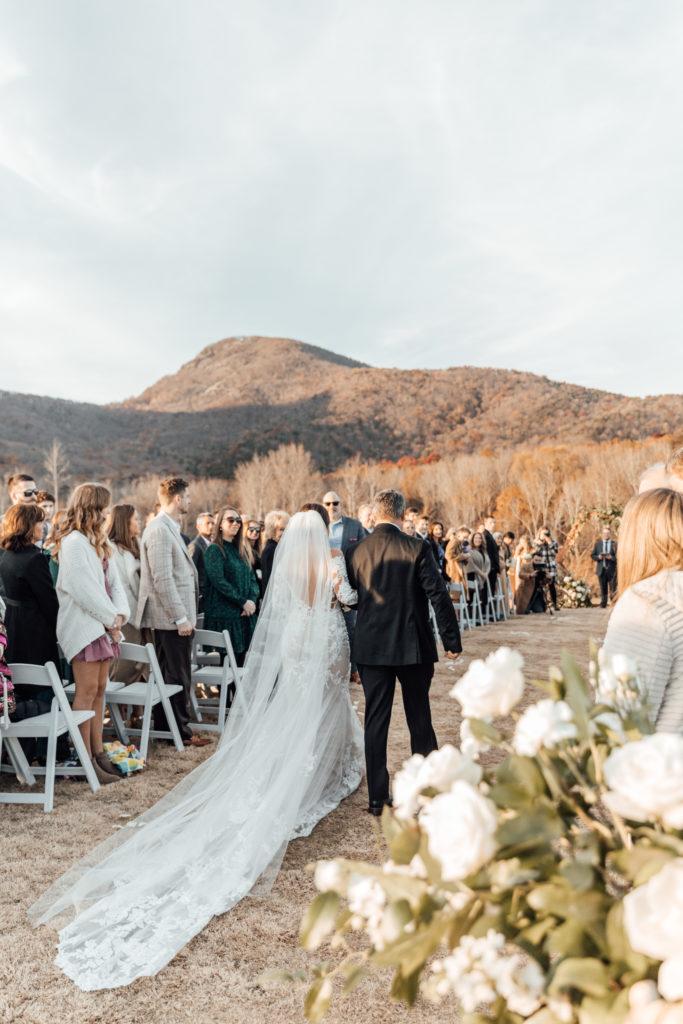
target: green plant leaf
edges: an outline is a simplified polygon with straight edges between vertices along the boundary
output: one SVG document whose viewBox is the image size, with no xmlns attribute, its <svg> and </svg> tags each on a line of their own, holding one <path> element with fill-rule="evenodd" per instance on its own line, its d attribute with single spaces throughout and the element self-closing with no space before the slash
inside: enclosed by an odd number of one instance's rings
<svg viewBox="0 0 683 1024">
<path fill-rule="evenodd" d="M 567 958 L 558 964 L 548 988 L 550 995 L 557 995 L 568 991 L 576 990 L 597 998 L 605 997 L 609 993 L 611 980 L 606 965 L 596 958 Z"/>
<path fill-rule="evenodd" d="M 566 879 L 570 886 L 577 891 L 587 891 L 593 888 L 596 878 L 595 873 L 590 865 L 576 861 L 569 861 L 560 866 L 560 873 L 562 877 Z"/>
<path fill-rule="evenodd" d="M 586 683 L 575 660 L 567 651 L 563 651 L 561 656 L 562 668 L 565 681 L 565 699 L 571 708 L 578 733 L 580 739 L 585 741 L 589 739 L 590 729 L 588 713 L 592 700 Z"/>
<path fill-rule="evenodd" d="M 549 934 L 544 947 L 548 954 L 555 956 L 568 957 L 583 957 L 594 951 L 591 946 L 581 922 L 576 920 L 569 920 L 560 925 Z"/>
<path fill-rule="evenodd" d="M 673 851 L 642 844 L 635 844 L 631 849 L 623 848 L 608 855 L 607 862 L 608 867 L 616 871 L 637 885 L 643 884 L 656 873 L 670 860 L 675 856 Z"/>
<path fill-rule="evenodd" d="M 513 785 L 521 787 L 533 798 L 546 793 L 546 786 L 542 773 L 533 759 L 516 755 L 510 755 L 499 765 L 496 771 L 496 783 L 503 785 Z"/>
<path fill-rule="evenodd" d="M 411 1007 L 414 1004 L 418 994 L 419 988 L 419 981 L 421 970 L 416 970 L 412 974 L 405 976 L 400 968 L 396 972 L 393 979 L 390 993 L 393 1000 L 404 1002 Z"/>
<path fill-rule="evenodd" d="M 376 950 L 371 954 L 371 961 L 378 966 L 391 966 L 400 967 L 402 974 L 406 977 L 411 974 L 422 969 L 426 961 L 439 946 L 450 923 L 446 916 L 440 915 L 411 935 L 403 937 L 396 942 L 389 945 L 380 951 Z"/>
<path fill-rule="evenodd" d="M 331 998 L 331 984 L 327 978 L 321 977 L 311 986 L 306 995 L 304 1002 L 304 1012 L 307 1019 L 314 1024 L 319 1024 L 325 1015 L 329 1007 Z"/>
<path fill-rule="evenodd" d="M 394 836 L 389 845 L 389 849 L 392 860 L 397 864 L 401 865 L 405 865 L 409 864 L 420 848 L 421 834 L 417 827 L 407 827 L 402 829 Z"/>
<path fill-rule="evenodd" d="M 606 939 L 609 956 L 612 962 L 617 964 L 622 963 L 628 970 L 631 982 L 646 976 L 652 963 L 647 957 L 632 950 L 628 941 L 624 925 L 624 917 L 623 902 L 614 903 L 607 916 L 606 923 Z"/>
<path fill-rule="evenodd" d="M 501 849 L 499 856 L 511 856 L 514 849 L 514 856 L 521 850 L 527 850 L 546 845 L 564 834 L 565 828 L 562 820 L 552 807 L 538 806 L 535 810 L 507 819 L 500 824 L 496 832 L 496 839 Z"/>
<path fill-rule="evenodd" d="M 340 898 L 336 892 L 329 891 L 318 894 L 309 906 L 302 921 L 300 932 L 300 943 L 308 951 L 314 950 L 334 931 L 338 913 L 341 905 Z"/>
<path fill-rule="evenodd" d="M 344 981 L 342 990 L 344 994 L 349 994 L 367 977 L 369 972 L 364 965 L 350 964 L 343 972 Z"/>
<path fill-rule="evenodd" d="M 470 726 L 472 734 L 477 740 L 490 742 L 494 744 L 499 744 L 503 738 L 499 730 L 489 723 L 482 719 L 474 718 L 467 719 Z"/>
</svg>

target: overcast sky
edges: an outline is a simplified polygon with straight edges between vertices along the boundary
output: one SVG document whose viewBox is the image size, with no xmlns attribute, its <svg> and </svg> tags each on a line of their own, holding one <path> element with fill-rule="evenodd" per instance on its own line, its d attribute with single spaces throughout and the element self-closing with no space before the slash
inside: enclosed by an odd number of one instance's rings
<svg viewBox="0 0 683 1024">
<path fill-rule="evenodd" d="M 438 367 L 462 364 L 510 367 L 631 394 L 683 391 L 683 3 L 673 0 L 225 0 L 0 0 L 0 388 L 97 401 L 118 401 L 173 371 L 207 344 L 233 334 L 292 336 L 381 366 Z"/>
</svg>

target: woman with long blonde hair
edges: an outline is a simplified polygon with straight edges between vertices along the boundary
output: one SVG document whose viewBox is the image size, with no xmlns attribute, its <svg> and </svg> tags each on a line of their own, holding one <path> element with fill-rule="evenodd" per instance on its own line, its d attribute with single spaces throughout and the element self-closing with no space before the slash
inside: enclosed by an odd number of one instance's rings
<svg viewBox="0 0 683 1024">
<path fill-rule="evenodd" d="M 129 605 L 115 565 L 111 559 L 112 549 L 107 534 L 107 515 L 112 495 L 106 486 L 97 483 L 84 483 L 75 488 L 65 514 L 56 532 L 53 553 L 58 562 L 57 591 L 59 610 L 57 621 L 57 638 L 66 658 L 71 663 L 75 682 L 74 710 L 93 710 L 94 716 L 79 727 L 99 781 L 105 785 L 121 777 L 104 752 L 102 734 L 105 689 L 112 660 L 118 656 L 121 628 L 130 615 Z"/>
<path fill-rule="evenodd" d="M 647 693 L 649 712 L 657 731 L 683 732 L 683 494 L 659 487 L 631 498 L 625 510 L 619 536 L 618 577 L 619 598 L 611 614 L 604 646 L 608 655 L 623 654 L 635 661 L 640 682 Z"/>
</svg>

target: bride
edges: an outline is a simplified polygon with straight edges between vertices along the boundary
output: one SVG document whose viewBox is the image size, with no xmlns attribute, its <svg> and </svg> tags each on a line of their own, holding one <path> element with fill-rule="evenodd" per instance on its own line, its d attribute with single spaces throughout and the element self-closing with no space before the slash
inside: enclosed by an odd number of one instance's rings
<svg viewBox="0 0 683 1024">
<path fill-rule="evenodd" d="M 217 751 L 141 817 L 111 837 L 56 882 L 28 913 L 34 925 L 57 917 L 62 925 L 56 964 L 83 990 L 114 988 L 156 973 L 213 918 L 233 907 L 259 883 L 259 891 L 273 883 L 290 839 L 309 835 L 317 823 L 360 785 L 363 760 L 363 734 L 349 697 L 349 645 L 339 602 L 355 602 L 340 553 L 330 553 L 325 509 L 309 507 L 292 518 L 276 551 L 274 568 L 235 700 Z"/>
</svg>

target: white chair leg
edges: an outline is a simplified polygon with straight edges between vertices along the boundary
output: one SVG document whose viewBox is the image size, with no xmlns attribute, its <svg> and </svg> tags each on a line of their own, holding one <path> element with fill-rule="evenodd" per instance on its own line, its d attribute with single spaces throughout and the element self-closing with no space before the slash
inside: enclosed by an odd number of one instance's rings
<svg viewBox="0 0 683 1024">
<path fill-rule="evenodd" d="M 147 759 L 150 734 L 152 711 L 152 691 L 150 687 L 144 706 L 143 716 L 140 739 L 140 753 L 142 758 L 146 764 Z"/>
<path fill-rule="evenodd" d="M 51 813 L 54 805 L 54 795 L 55 773 L 57 739 L 56 728 L 50 734 L 48 738 L 46 759 L 45 782 L 45 799 L 43 807 L 45 813 Z"/>
<path fill-rule="evenodd" d="M 121 711 L 121 706 L 112 702 L 109 706 L 111 718 L 117 736 L 120 742 L 127 746 L 130 742 L 129 736 L 126 727 Z"/>
<path fill-rule="evenodd" d="M 99 792 L 100 784 L 98 780 L 90 757 L 78 727 L 69 730 L 70 738 L 78 758 L 83 768 L 85 776 L 93 793 Z"/>
<path fill-rule="evenodd" d="M 184 751 L 184 746 L 170 701 L 162 685 L 158 688 L 161 701 L 169 727 L 176 749 L 180 752 Z"/>
<path fill-rule="evenodd" d="M 26 785 L 31 786 L 36 785 L 36 780 L 25 756 L 20 741 L 14 737 L 5 740 L 9 757 L 18 780 Z M 2 747 L 2 741 L 0 738 L 0 756 Z"/>
</svg>

